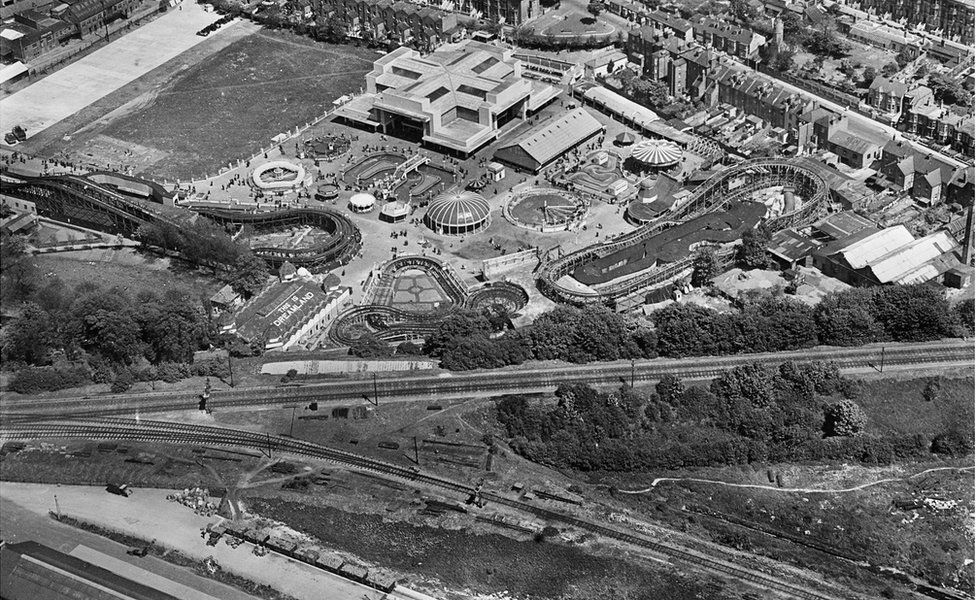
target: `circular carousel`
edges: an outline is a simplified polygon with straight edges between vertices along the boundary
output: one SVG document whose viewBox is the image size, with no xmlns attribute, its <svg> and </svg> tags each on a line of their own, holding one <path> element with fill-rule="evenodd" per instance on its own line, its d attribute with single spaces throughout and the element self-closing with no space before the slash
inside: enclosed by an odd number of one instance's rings
<svg viewBox="0 0 976 600">
<path fill-rule="evenodd" d="M 683 150 L 676 144 L 668 140 L 643 140 L 634 146 L 630 156 L 628 169 L 643 173 L 656 173 L 669 170 L 676 166 L 682 160 Z"/>
<path fill-rule="evenodd" d="M 553 188 L 534 188 L 514 194 L 506 204 L 504 212 L 506 219 L 513 224 L 525 228 L 545 232 L 562 231 L 579 226 L 583 223 L 588 212 L 588 203 L 576 195 L 566 191 Z"/>
<path fill-rule="evenodd" d="M 428 206 L 423 222 L 432 230 L 439 234 L 446 235 L 461 235 L 478 232 L 486 228 L 490 223 L 490 205 L 484 197 L 475 192 L 467 190 L 450 190 L 435 197 Z"/>
</svg>

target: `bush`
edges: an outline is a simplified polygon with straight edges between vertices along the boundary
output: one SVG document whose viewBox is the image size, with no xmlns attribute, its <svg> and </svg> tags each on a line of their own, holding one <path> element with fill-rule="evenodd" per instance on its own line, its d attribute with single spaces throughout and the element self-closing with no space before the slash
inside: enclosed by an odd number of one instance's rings
<svg viewBox="0 0 976 600">
<path fill-rule="evenodd" d="M 974 446 L 971 438 L 957 428 L 953 428 L 943 433 L 939 434 L 933 439 L 931 447 L 932 452 L 938 454 L 952 456 L 965 456 L 973 452 Z"/>
<path fill-rule="evenodd" d="M 855 402 L 851 400 L 844 400 L 825 407 L 825 430 L 828 436 L 840 436 L 849 437 L 860 433 L 864 428 L 867 422 L 867 418 L 862 408 Z"/>
<path fill-rule="evenodd" d="M 110 390 L 113 393 L 121 393 L 130 389 L 135 381 L 132 371 L 127 368 L 121 368 L 111 385 Z"/>
<path fill-rule="evenodd" d="M 167 383 L 175 383 L 190 376 L 189 366 L 182 363 L 164 362 L 157 365 L 157 373 L 159 379 Z"/>
<path fill-rule="evenodd" d="M 10 384 L 10 390 L 24 394 L 29 394 L 47 391 L 53 391 L 85 385 L 91 381 L 87 367 L 80 365 L 71 365 L 69 366 L 57 366 L 35 367 L 20 370 L 15 373 Z"/>
</svg>

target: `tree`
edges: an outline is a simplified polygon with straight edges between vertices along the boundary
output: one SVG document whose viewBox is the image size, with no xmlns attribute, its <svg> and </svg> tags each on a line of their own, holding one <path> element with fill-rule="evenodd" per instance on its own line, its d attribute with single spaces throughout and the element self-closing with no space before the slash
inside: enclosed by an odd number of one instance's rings
<svg viewBox="0 0 976 600">
<path fill-rule="evenodd" d="M 673 304 L 651 314 L 656 327 L 658 336 L 658 352 L 663 356 L 674 357 L 697 356 L 714 354 L 718 350 L 715 327 L 717 312 L 711 309 L 692 304 Z"/>
<path fill-rule="evenodd" d="M 667 104 L 669 96 L 667 86 L 663 82 L 644 78 L 640 78 L 633 81 L 633 95 L 637 100 L 648 104 L 652 106 L 663 106 Z"/>
<path fill-rule="evenodd" d="M 142 344 L 140 337 L 140 328 L 128 298 L 121 290 L 113 289 L 105 292 L 94 292 L 77 299 L 71 306 L 69 327 L 73 338 L 82 348 L 99 354 L 116 362 L 130 362 L 133 357 L 141 354 Z"/>
<path fill-rule="evenodd" d="M 794 57 L 796 53 L 791 49 L 785 49 L 776 53 L 770 64 L 772 68 L 781 73 L 792 72 L 795 67 Z"/>
<path fill-rule="evenodd" d="M 956 335 L 957 325 L 956 319 L 943 290 L 920 283 L 919 285 L 903 285 L 879 287 L 871 290 L 871 311 L 876 321 L 882 325 L 887 336 L 897 341 L 928 341 Z"/>
<path fill-rule="evenodd" d="M 349 353 L 360 358 L 385 358 L 393 355 L 393 348 L 387 343 L 379 339 L 371 333 L 366 332 L 350 345 Z"/>
<path fill-rule="evenodd" d="M 152 363 L 167 362 L 191 362 L 194 352 L 199 348 L 204 346 L 208 334 L 206 316 L 203 312 L 202 308 L 190 301 L 188 295 L 172 289 L 164 299 L 140 303 L 141 309 L 138 316 L 142 337 L 146 344 L 146 356 Z"/>
<path fill-rule="evenodd" d="M 841 58 L 847 55 L 847 45 L 830 32 L 823 30 L 816 30 L 806 37 L 803 42 L 808 51 L 819 57 Z"/>
<path fill-rule="evenodd" d="M 904 68 L 914 59 L 908 45 L 905 45 L 898 53 L 895 58 L 895 60 L 900 69 Z"/>
<path fill-rule="evenodd" d="M 863 87 L 869 87 L 873 82 L 876 78 L 878 74 L 875 68 L 869 66 L 864 69 L 862 76 Z"/>
<path fill-rule="evenodd" d="M 701 247 L 696 252 L 693 264 L 692 285 L 696 287 L 702 287 L 708 284 L 719 272 L 719 266 L 713 249 L 709 247 Z"/>
<path fill-rule="evenodd" d="M 662 377 L 655 387 L 655 392 L 660 400 L 671 405 L 676 405 L 679 399 L 685 392 L 685 387 L 682 381 L 678 376 L 667 374 Z"/>
<path fill-rule="evenodd" d="M 882 77 L 890 78 L 900 72 L 901 68 L 897 63 L 893 62 L 889 62 L 882 67 L 881 73 Z"/>
<path fill-rule="evenodd" d="M 111 385 L 110 390 L 113 393 L 121 393 L 129 390 L 135 381 L 132 371 L 129 368 L 125 367 L 120 369 Z"/>
<path fill-rule="evenodd" d="M 957 105 L 967 107 L 972 104 L 972 95 L 967 93 L 959 81 L 942 73 L 931 73 L 928 78 L 928 85 L 933 91 L 934 96 L 937 101 L 952 105 Z"/>
<path fill-rule="evenodd" d="M 862 289 L 854 289 L 841 292 L 832 293 L 823 298 L 814 310 L 817 332 L 821 342 L 828 345 L 841 346 L 857 346 L 878 341 L 884 338 L 884 329 L 875 319 L 871 311 L 870 291 Z"/>
<path fill-rule="evenodd" d="M 850 437 L 862 432 L 867 423 L 867 418 L 862 408 L 855 401 L 846 399 L 829 405 L 824 409 L 825 421 L 824 427 L 827 436 L 837 436 Z"/>
<path fill-rule="evenodd" d="M 19 317 L 3 330 L 2 345 L 2 354 L 5 360 L 18 361 L 33 365 L 38 365 L 48 363 L 50 354 L 58 339 L 57 327 L 49 314 L 36 304 L 29 303 L 24 306 Z"/>
<path fill-rule="evenodd" d="M 765 269 L 769 267 L 770 261 L 766 249 L 771 237 L 768 231 L 764 228 L 759 228 L 746 231 L 743 235 L 741 245 L 738 247 L 736 257 L 737 262 L 742 268 L 749 269 Z"/>
<path fill-rule="evenodd" d="M 230 284 L 235 292 L 245 297 L 251 297 L 262 289 L 268 280 L 268 270 L 265 262 L 250 252 L 245 252 L 240 255 L 233 265 Z"/>
<path fill-rule="evenodd" d="M 595 17 L 602 13 L 605 8 L 604 4 L 600 1 L 591 0 L 587 7 L 587 11 Z"/>
</svg>

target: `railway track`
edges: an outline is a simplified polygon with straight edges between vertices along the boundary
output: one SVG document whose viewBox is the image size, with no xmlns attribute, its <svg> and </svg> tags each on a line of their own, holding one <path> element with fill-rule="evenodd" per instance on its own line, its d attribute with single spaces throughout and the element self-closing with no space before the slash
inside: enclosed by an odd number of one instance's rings
<svg viewBox="0 0 976 600">
<path fill-rule="evenodd" d="M 691 549 L 665 543 L 518 500 L 491 493 L 482 493 L 473 486 L 360 455 L 292 438 L 219 427 L 161 421 L 105 418 L 87 422 L 71 421 L 48 421 L 37 423 L 7 424 L 0 426 L 0 440 L 23 440 L 44 438 L 63 439 L 111 440 L 229 446 L 263 449 L 328 460 L 346 466 L 437 488 L 466 496 L 477 496 L 485 501 L 508 507 L 550 522 L 557 522 L 646 549 L 669 559 L 746 582 L 766 591 L 773 591 L 804 600 L 833 600 L 835 596 L 790 583 L 778 577 Z"/>
<path fill-rule="evenodd" d="M 668 373 L 687 379 L 710 379 L 731 368 L 754 363 L 777 364 L 789 361 L 800 363 L 831 361 L 843 369 L 935 364 L 973 365 L 974 353 L 972 342 L 961 340 L 948 340 L 933 343 L 843 348 L 814 348 L 800 351 L 682 359 L 662 359 L 538 368 L 395 376 L 372 379 L 331 380 L 294 386 L 262 387 L 215 391 L 208 401 L 207 408 L 225 408 L 267 406 L 294 402 L 360 401 L 364 398 L 437 400 L 512 393 L 551 391 L 561 384 L 619 385 L 633 381 L 643 383 L 655 381 Z M 71 416 L 90 418 L 102 416 L 145 414 L 198 408 L 200 397 L 195 392 L 178 392 L 41 399 L 33 398 L 4 399 L 0 406 L 0 420 L 11 422 Z"/>
</svg>

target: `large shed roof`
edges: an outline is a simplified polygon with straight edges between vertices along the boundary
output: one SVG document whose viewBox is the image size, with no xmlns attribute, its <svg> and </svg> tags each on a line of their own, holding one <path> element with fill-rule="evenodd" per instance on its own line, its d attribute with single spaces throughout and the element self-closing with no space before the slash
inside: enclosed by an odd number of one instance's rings
<svg viewBox="0 0 976 600">
<path fill-rule="evenodd" d="M 525 137 L 515 144 L 498 149 L 495 154 L 495 159 L 534 171 L 548 164 L 563 154 L 604 129 L 603 125 L 584 108 L 578 108 L 567 113 L 558 118 L 546 122 L 531 131 Z"/>
</svg>

